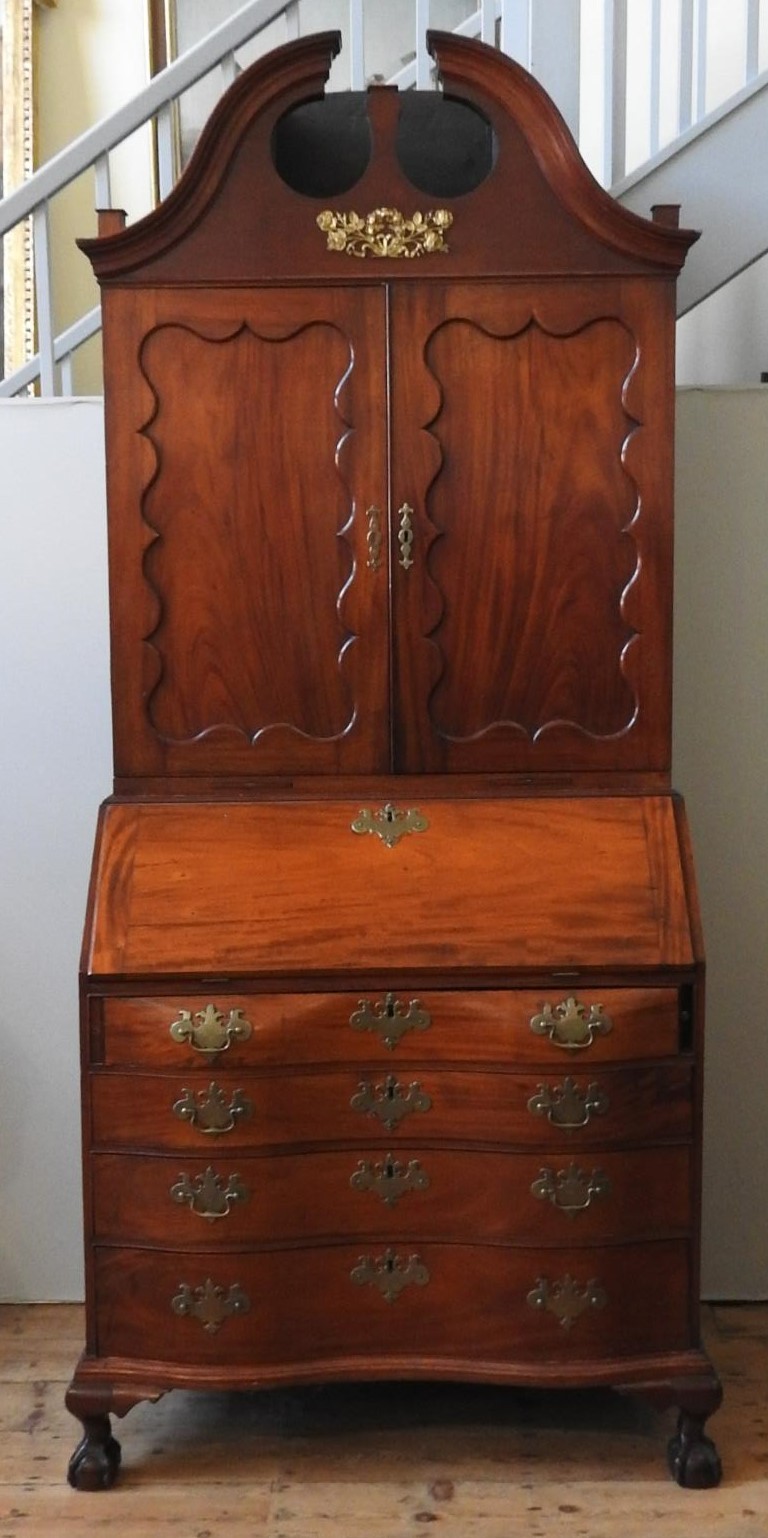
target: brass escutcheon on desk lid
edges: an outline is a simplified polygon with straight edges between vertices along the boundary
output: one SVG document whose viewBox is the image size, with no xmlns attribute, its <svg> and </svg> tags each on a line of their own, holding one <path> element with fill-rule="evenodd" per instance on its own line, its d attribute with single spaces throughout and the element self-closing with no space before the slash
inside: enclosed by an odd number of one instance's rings
<svg viewBox="0 0 768 1538">
<path fill-rule="evenodd" d="M 235 1089 L 228 1104 L 225 1091 L 213 1080 L 207 1090 L 199 1090 L 196 1095 L 192 1089 L 185 1088 L 178 1100 L 173 1103 L 172 1110 L 175 1116 L 193 1126 L 206 1135 L 218 1136 L 233 1130 L 239 1120 L 248 1119 L 253 1113 L 252 1103 L 241 1089 Z"/>
<path fill-rule="evenodd" d="M 424 1190 L 430 1186 L 429 1178 L 417 1159 L 411 1159 L 406 1167 L 391 1154 L 387 1153 L 383 1161 L 375 1163 L 370 1160 L 361 1160 L 350 1178 L 350 1186 L 355 1190 L 375 1192 L 387 1206 L 394 1207 L 399 1199 L 410 1192 Z"/>
<path fill-rule="evenodd" d="M 588 1310 L 605 1308 L 607 1301 L 607 1293 L 598 1281 L 591 1279 L 582 1287 L 567 1273 L 561 1280 L 550 1283 L 547 1278 L 539 1277 L 534 1288 L 527 1295 L 527 1302 L 532 1309 L 549 1311 L 556 1317 L 564 1330 L 569 1331 L 575 1321 Z"/>
<path fill-rule="evenodd" d="M 252 1023 L 240 1008 L 232 1008 L 227 1016 L 212 1003 L 208 1003 L 205 1008 L 194 1013 L 185 1009 L 180 1009 L 178 1018 L 170 1024 L 170 1035 L 177 1043 L 187 1043 L 195 1050 L 204 1054 L 213 1055 L 228 1049 L 234 1041 L 245 1041 L 252 1035 Z"/>
<path fill-rule="evenodd" d="M 590 1082 L 585 1090 L 581 1090 L 572 1078 L 566 1077 L 562 1085 L 550 1087 L 543 1084 L 539 1085 L 536 1094 L 529 1099 L 527 1108 L 531 1113 L 546 1116 L 553 1125 L 565 1128 L 576 1128 L 587 1124 L 591 1116 L 605 1114 L 609 1106 L 609 1098 L 596 1082 Z"/>
<path fill-rule="evenodd" d="M 246 1202 L 249 1198 L 250 1193 L 238 1174 L 232 1174 L 226 1180 L 217 1174 L 210 1165 L 203 1174 L 192 1179 L 183 1171 L 168 1192 L 176 1203 L 189 1206 L 192 1212 L 211 1222 L 227 1216 L 233 1203 Z"/>
<path fill-rule="evenodd" d="M 387 804 L 375 812 L 363 807 L 351 824 L 351 830 L 357 834 L 374 834 L 380 838 L 387 848 L 393 848 L 405 834 L 413 834 L 426 831 L 429 825 L 428 820 L 416 807 L 402 812 L 391 803 Z"/>
<path fill-rule="evenodd" d="M 251 1300 L 236 1282 L 227 1290 L 213 1283 L 210 1277 L 203 1284 L 195 1288 L 185 1283 L 180 1283 L 178 1293 L 171 1299 L 171 1309 L 177 1316 L 190 1316 L 198 1320 L 207 1333 L 214 1334 L 228 1317 L 249 1312 Z"/>
<path fill-rule="evenodd" d="M 377 1287 L 388 1304 L 394 1302 L 408 1285 L 425 1286 L 430 1279 L 430 1273 L 417 1254 L 412 1255 L 406 1260 L 390 1248 L 379 1258 L 371 1256 L 361 1256 L 358 1263 L 350 1273 L 351 1280 L 358 1285 L 372 1285 Z"/>
<path fill-rule="evenodd" d="M 567 1168 L 556 1171 L 548 1167 L 543 1167 L 531 1185 L 531 1194 L 540 1200 L 549 1200 L 551 1204 L 570 1217 L 589 1207 L 593 1199 L 611 1194 L 611 1182 L 600 1169 L 593 1169 L 590 1176 L 572 1161 Z"/>
<path fill-rule="evenodd" d="M 431 1097 L 423 1091 L 418 1081 L 414 1081 L 406 1088 L 392 1075 L 388 1075 L 384 1081 L 375 1085 L 368 1081 L 362 1081 L 357 1092 L 350 1098 L 350 1108 L 378 1118 L 388 1130 L 392 1130 L 405 1117 L 414 1112 L 426 1112 L 432 1105 Z"/>
<path fill-rule="evenodd" d="M 546 1002 L 540 1012 L 530 1019 L 530 1029 L 534 1034 L 547 1036 L 556 1045 L 568 1050 L 576 1050 L 588 1048 L 597 1036 L 609 1034 L 613 1027 L 612 1019 L 603 1013 L 603 1007 L 600 1003 L 590 1005 L 589 1010 L 574 997 L 570 996 L 556 1005 Z"/>
<path fill-rule="evenodd" d="M 411 1030 L 422 1031 L 431 1026 L 431 1016 L 418 998 L 406 1003 L 398 999 L 389 991 L 382 1000 L 373 1004 L 367 999 L 359 1000 L 358 1007 L 350 1016 L 350 1026 L 356 1030 L 368 1030 L 377 1033 L 387 1048 L 392 1051 L 404 1034 Z"/>
</svg>

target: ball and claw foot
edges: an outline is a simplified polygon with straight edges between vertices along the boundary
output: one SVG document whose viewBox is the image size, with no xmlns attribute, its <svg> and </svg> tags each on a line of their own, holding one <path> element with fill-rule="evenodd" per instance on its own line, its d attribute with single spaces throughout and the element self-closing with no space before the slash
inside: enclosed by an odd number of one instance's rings
<svg viewBox="0 0 768 1538">
<path fill-rule="evenodd" d="M 121 1456 L 120 1443 L 111 1435 L 109 1418 L 104 1416 L 105 1426 L 100 1418 L 98 1423 L 86 1428 L 86 1433 L 73 1453 L 68 1470 L 68 1481 L 76 1489 L 83 1491 L 107 1489 L 114 1483 L 120 1463 Z"/>
<path fill-rule="evenodd" d="M 716 1447 L 712 1440 L 704 1435 L 703 1428 L 705 1417 L 692 1415 L 682 1412 L 679 1417 L 677 1434 L 669 1441 L 668 1458 L 670 1470 L 677 1483 L 685 1488 L 699 1489 L 712 1488 L 719 1484 L 722 1476 L 722 1466 Z"/>
</svg>

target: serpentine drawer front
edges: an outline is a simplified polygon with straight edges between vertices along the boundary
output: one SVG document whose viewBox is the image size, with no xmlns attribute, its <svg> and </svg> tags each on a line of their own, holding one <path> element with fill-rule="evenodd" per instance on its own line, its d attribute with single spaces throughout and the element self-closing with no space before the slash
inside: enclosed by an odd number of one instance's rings
<svg viewBox="0 0 768 1538">
<path fill-rule="evenodd" d="M 678 1052 L 682 1006 L 676 989 L 599 989 L 587 992 L 559 987 L 548 991 L 421 992 L 415 998 L 403 989 L 385 989 L 362 998 L 354 994 L 234 994 L 218 990 L 206 995 L 92 999 L 91 1012 L 95 1053 L 106 1066 L 132 1065 L 147 1068 L 194 1066 L 259 1067 L 370 1061 L 390 1052 L 395 1059 L 483 1063 L 583 1061 L 600 1062 L 664 1057 Z"/>
<path fill-rule="evenodd" d="M 129 230 L 111 209 L 84 247 L 99 280 L 104 347 L 115 783 L 99 815 L 81 963 L 86 1345 L 66 1398 L 85 1431 L 68 1471 L 79 1490 L 110 1485 L 121 1456 L 110 1417 L 162 1392 L 342 1379 L 452 1377 L 502 1384 L 635 1386 L 681 1415 L 669 1460 L 681 1484 L 715 1484 L 720 1464 L 703 1427 L 721 1392 L 699 1339 L 698 1263 L 703 1090 L 704 956 L 685 810 L 670 786 L 675 280 L 692 239 L 665 206 L 653 222 L 620 209 L 586 172 L 555 108 L 515 62 L 473 40 L 430 33 L 443 90 L 324 94 L 335 36 L 302 37 L 246 69 L 222 100 L 172 198 Z"/>
<path fill-rule="evenodd" d="M 690 1228 L 691 1158 L 686 1145 L 617 1152 L 601 1148 L 585 1156 L 571 1145 L 543 1153 L 523 1154 L 424 1146 L 411 1143 L 260 1156 L 234 1154 L 222 1145 L 200 1156 L 97 1154 L 93 1155 L 94 1235 L 97 1242 L 121 1245 L 129 1238 L 136 1243 L 205 1249 L 355 1237 L 433 1239 L 462 1243 L 470 1232 L 478 1243 L 558 1246 L 686 1235 Z"/>
</svg>

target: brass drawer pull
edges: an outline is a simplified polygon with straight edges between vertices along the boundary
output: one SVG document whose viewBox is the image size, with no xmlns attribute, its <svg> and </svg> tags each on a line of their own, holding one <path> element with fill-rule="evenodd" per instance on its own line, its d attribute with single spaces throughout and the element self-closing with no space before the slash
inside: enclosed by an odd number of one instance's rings
<svg viewBox="0 0 768 1538">
<path fill-rule="evenodd" d="M 193 1015 L 189 1010 L 181 1009 L 177 1020 L 173 1021 L 170 1027 L 170 1035 L 177 1043 L 189 1043 L 194 1050 L 205 1054 L 214 1055 L 229 1048 L 233 1041 L 245 1041 L 252 1035 L 252 1024 L 240 1008 L 231 1009 L 227 1017 L 211 1003 Z"/>
<path fill-rule="evenodd" d="M 607 1295 L 601 1284 L 592 1278 L 581 1288 L 568 1273 L 562 1280 L 550 1283 L 545 1277 L 538 1278 L 535 1286 L 527 1295 L 527 1302 L 532 1309 L 549 1311 L 556 1317 L 564 1330 L 569 1331 L 573 1322 L 589 1309 L 603 1309 L 607 1302 Z"/>
<path fill-rule="evenodd" d="M 431 1182 L 417 1160 L 410 1160 L 406 1167 L 389 1152 L 383 1162 L 374 1163 L 369 1160 L 360 1160 L 358 1167 L 350 1178 L 350 1186 L 358 1191 L 374 1191 L 388 1207 L 394 1207 L 401 1196 L 409 1192 L 427 1189 Z"/>
<path fill-rule="evenodd" d="M 556 1005 L 545 1003 L 540 1013 L 533 1016 L 530 1021 L 530 1029 L 534 1034 L 547 1036 L 556 1045 L 569 1050 L 585 1049 L 591 1045 L 596 1036 L 608 1034 L 613 1028 L 612 1019 L 603 1013 L 602 1004 L 593 1004 L 588 1009 L 574 997 L 569 997 Z"/>
<path fill-rule="evenodd" d="M 214 1221 L 229 1214 L 231 1204 L 248 1200 L 250 1193 L 238 1174 L 231 1174 L 226 1182 L 209 1166 L 204 1173 L 191 1180 L 185 1172 L 181 1173 L 175 1183 L 170 1188 L 169 1194 L 177 1204 L 187 1204 L 192 1212 L 209 1221 Z"/>
<path fill-rule="evenodd" d="M 387 993 L 382 1001 L 372 1005 L 368 999 L 361 999 L 356 1010 L 349 1016 L 352 1029 L 373 1031 L 379 1034 L 385 1046 L 391 1051 L 404 1034 L 410 1030 L 424 1031 L 431 1025 L 431 1016 L 423 1007 L 420 1000 L 414 999 L 407 1004 L 396 998 L 393 993 Z"/>
<path fill-rule="evenodd" d="M 215 1285 L 210 1277 L 204 1284 L 193 1289 L 190 1285 L 180 1283 L 179 1292 L 171 1299 L 171 1309 L 177 1316 L 192 1316 L 200 1322 L 207 1333 L 214 1334 L 226 1319 L 234 1315 L 247 1313 L 250 1308 L 250 1299 L 238 1284 L 233 1284 L 226 1293 L 223 1287 Z"/>
<path fill-rule="evenodd" d="M 402 812 L 389 802 L 382 808 L 374 812 L 367 808 L 363 808 L 351 824 L 351 830 L 357 834 L 376 834 L 388 848 L 394 847 L 405 834 L 424 832 L 429 826 L 427 818 L 415 807 Z"/>
<path fill-rule="evenodd" d="M 591 1082 L 585 1091 L 580 1090 L 572 1078 L 566 1077 L 562 1086 L 549 1087 L 542 1084 L 528 1102 L 528 1110 L 533 1114 L 546 1116 L 553 1125 L 566 1128 L 578 1128 L 589 1122 L 591 1115 L 604 1115 L 609 1107 L 609 1098 L 597 1083 Z"/>
<path fill-rule="evenodd" d="M 372 1256 L 362 1256 L 350 1273 L 351 1280 L 358 1285 L 375 1285 L 380 1291 L 385 1301 L 390 1304 L 397 1299 L 405 1288 L 410 1285 L 425 1286 L 431 1278 L 429 1272 L 416 1253 L 406 1260 L 388 1248 L 383 1256 L 376 1258 Z"/>
<path fill-rule="evenodd" d="M 414 534 L 412 520 L 413 508 L 405 502 L 398 510 L 399 523 L 398 538 L 400 549 L 399 564 L 406 571 L 414 565 L 412 553 Z"/>
<path fill-rule="evenodd" d="M 373 571 L 377 571 L 381 565 L 382 537 L 382 522 L 380 509 L 376 506 L 370 506 L 367 511 L 367 530 L 366 539 L 368 552 L 367 567 Z"/>
<path fill-rule="evenodd" d="M 594 1169 L 589 1176 L 572 1161 L 567 1169 L 562 1169 L 556 1172 L 551 1168 L 543 1167 L 531 1186 L 531 1192 L 536 1198 L 549 1201 L 556 1207 L 571 1217 L 590 1206 L 593 1199 L 611 1194 L 611 1183 L 600 1169 Z"/>
<path fill-rule="evenodd" d="M 405 1117 L 411 1113 L 427 1111 L 432 1105 L 431 1097 L 423 1091 L 419 1082 L 413 1081 L 407 1089 L 392 1075 L 388 1075 L 384 1082 L 374 1085 L 369 1081 L 362 1081 L 357 1092 L 351 1097 L 350 1104 L 352 1109 L 378 1118 L 388 1130 L 392 1130 Z"/>
<path fill-rule="evenodd" d="M 207 1090 L 194 1091 L 184 1088 L 181 1097 L 172 1105 L 173 1114 L 181 1120 L 189 1123 L 205 1134 L 216 1136 L 232 1131 L 239 1120 L 250 1118 L 253 1110 L 252 1104 L 242 1090 L 236 1088 L 228 1105 L 225 1093 L 217 1083 L 212 1082 Z"/>
</svg>

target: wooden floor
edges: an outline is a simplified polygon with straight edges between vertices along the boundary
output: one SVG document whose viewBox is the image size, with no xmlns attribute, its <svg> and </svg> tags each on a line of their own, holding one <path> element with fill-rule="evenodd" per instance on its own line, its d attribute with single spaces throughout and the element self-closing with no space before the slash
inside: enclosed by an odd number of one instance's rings
<svg viewBox="0 0 768 1538">
<path fill-rule="evenodd" d="M 81 1344 L 82 1312 L 77 1306 L 0 1307 L 0 1538 L 81 1538 L 109 1532 L 115 1538 L 354 1538 L 402 1538 L 431 1526 L 444 1538 L 674 1538 L 768 1538 L 768 1306 L 709 1306 L 705 1311 L 706 1338 L 725 1387 L 724 1407 L 710 1423 L 726 1469 L 718 1491 L 681 1491 L 665 1474 L 665 1444 L 674 1419 L 607 1393 L 561 1395 L 450 1385 L 356 1385 L 254 1395 L 171 1394 L 156 1405 L 139 1405 L 117 1426 L 124 1463 L 117 1485 L 108 1493 L 78 1494 L 65 1484 L 65 1468 L 79 1428 L 63 1407 L 63 1393 Z"/>
</svg>

